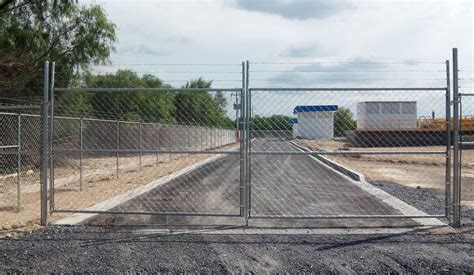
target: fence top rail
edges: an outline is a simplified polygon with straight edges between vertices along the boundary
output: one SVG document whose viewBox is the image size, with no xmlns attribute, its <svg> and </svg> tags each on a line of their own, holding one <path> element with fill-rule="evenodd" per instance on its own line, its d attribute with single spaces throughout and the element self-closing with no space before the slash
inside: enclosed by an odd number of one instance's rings
<svg viewBox="0 0 474 275">
<path fill-rule="evenodd" d="M 59 87 L 54 89 L 54 91 L 63 92 L 177 92 L 181 91 L 198 92 L 235 92 L 242 91 L 242 88 L 93 88 L 75 87 L 67 88 Z"/>
<path fill-rule="evenodd" d="M 17 113 L 7 112 L 0 112 L 0 115 L 16 116 L 33 117 L 41 117 L 41 115 L 37 114 L 24 113 L 20 113 L 16 112 Z"/>
<path fill-rule="evenodd" d="M 327 87 L 323 88 L 249 88 L 250 91 L 445 91 L 449 88 L 445 87 L 412 87 L 414 88 L 406 87 L 393 87 L 381 88 L 377 87 L 373 88 L 330 88 Z"/>
<path fill-rule="evenodd" d="M 251 151 L 250 153 L 254 155 L 412 155 L 410 154 L 417 155 L 442 155 L 446 154 L 446 150 L 432 151 L 428 151 L 415 150 L 411 151 Z"/>
<path fill-rule="evenodd" d="M 213 126 L 193 125 L 179 124 L 175 124 L 155 122 L 151 122 L 129 121 L 120 120 L 106 119 L 94 118 L 80 117 L 76 117 L 58 116 L 54 115 L 54 119 L 58 119 L 75 120 L 107 122 L 113 123 L 132 124 L 152 125 L 159 126 L 163 128 L 170 127 L 168 128 L 179 127 L 192 128 L 196 129 L 209 130 L 224 130 L 235 131 L 235 129 L 221 128 Z M 17 116 L 35 117 L 39 118 L 42 116 L 37 114 L 20 113 L 0 112 L 0 115 Z"/>
</svg>

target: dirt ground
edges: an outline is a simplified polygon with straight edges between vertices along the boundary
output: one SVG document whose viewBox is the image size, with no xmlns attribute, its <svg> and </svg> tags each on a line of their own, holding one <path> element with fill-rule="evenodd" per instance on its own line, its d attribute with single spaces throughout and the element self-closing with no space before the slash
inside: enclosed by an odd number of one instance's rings
<svg viewBox="0 0 474 275">
<path fill-rule="evenodd" d="M 434 188 L 440 190 L 445 190 L 445 173 L 446 157 L 443 155 L 364 155 L 326 155 L 326 157 L 335 161 L 355 171 L 363 174 L 368 181 L 374 181 L 393 182 L 402 185 L 417 188 Z M 377 148 L 352 148 L 346 147 L 344 142 L 335 140 L 328 141 L 314 140 L 297 140 L 298 143 L 307 146 L 312 150 L 333 151 L 349 151 L 353 152 L 362 151 L 394 151 L 398 150 L 405 151 L 417 150 L 418 151 L 439 151 L 446 150 L 444 146 L 395 148 L 391 147 Z M 463 150 L 462 157 L 462 205 L 467 208 L 474 209 L 474 150 Z"/>
<path fill-rule="evenodd" d="M 184 168 L 195 163 L 213 156 L 212 154 L 196 154 L 192 155 L 174 154 L 161 154 L 157 162 L 156 155 L 148 155 L 142 156 L 142 168 L 139 167 L 139 156 L 120 156 L 118 179 L 116 171 L 116 157 L 93 157 L 85 158 L 83 162 L 82 191 L 81 186 L 79 163 L 77 159 L 64 156 L 58 158 L 64 163 L 55 169 L 55 209 L 84 209 L 109 198 L 136 188 L 164 176 Z M 38 171 L 22 173 L 21 182 L 21 210 L 16 212 L 16 176 L 7 176 L 0 179 L 5 191 L 1 196 L 8 199 L 9 203 L 0 207 L 0 235 L 12 234 L 36 228 L 39 223 L 40 206 L 39 179 Z M 49 223 L 71 215 L 67 213 L 55 213 L 49 217 Z M 219 148 L 219 150 L 228 150 L 232 145 Z"/>
</svg>

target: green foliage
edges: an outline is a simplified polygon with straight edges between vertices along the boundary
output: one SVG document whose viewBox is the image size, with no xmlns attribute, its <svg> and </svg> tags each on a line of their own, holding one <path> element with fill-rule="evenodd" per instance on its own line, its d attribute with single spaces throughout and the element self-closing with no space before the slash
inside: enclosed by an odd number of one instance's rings
<svg viewBox="0 0 474 275">
<path fill-rule="evenodd" d="M 231 128 L 234 123 L 227 116 L 225 109 L 227 103 L 225 97 L 220 93 L 216 93 L 213 97 L 208 91 L 198 91 L 184 90 L 176 93 L 174 100 L 174 107 L 175 105 L 174 116 L 178 124 L 190 125 L 213 126 Z M 206 81 L 201 78 L 186 83 L 182 88 L 210 88 L 213 83 L 210 81 Z"/>
<path fill-rule="evenodd" d="M 179 92 L 155 91 L 122 92 L 118 91 L 93 93 L 71 92 L 61 93 L 58 98 L 56 111 L 57 115 L 90 117 L 131 121 L 153 122 L 226 128 L 233 128 L 236 123 L 227 117 L 225 109 L 227 103 L 225 97 L 221 94 L 212 95 L 206 91 L 193 91 L 185 89 Z M 97 88 L 171 88 L 171 86 L 162 82 L 159 78 L 148 74 L 141 76 L 130 70 L 120 70 L 113 74 L 93 75 L 89 73 L 84 74 L 80 84 L 84 87 Z M 188 82 L 183 88 L 210 88 L 212 83 L 201 79 Z"/>
<path fill-rule="evenodd" d="M 357 126 L 356 122 L 353 118 L 353 114 L 352 113 L 349 109 L 344 107 L 340 107 L 335 113 L 334 120 L 334 132 L 335 136 L 344 136 L 345 132 L 351 130 L 355 130 Z"/>
<path fill-rule="evenodd" d="M 116 26 L 108 20 L 103 9 L 99 5 L 82 6 L 73 0 L 5 0 L 0 3 L 0 64 L 0 81 L 0 89 L 3 82 L 12 85 L 16 88 L 16 96 L 21 96 L 20 92 L 26 90 L 24 94 L 32 91 L 34 87 L 41 87 L 41 81 L 42 61 L 49 60 L 56 62 L 56 86 L 65 86 L 70 83 L 79 69 L 87 69 L 91 63 L 105 63 L 114 49 L 113 44 L 116 40 Z"/>
<path fill-rule="evenodd" d="M 176 120 L 171 116 L 175 108 L 172 94 L 165 92 L 102 92 L 93 94 L 89 101 L 91 106 L 92 112 L 95 117 L 105 117 L 123 120 L 131 120 L 149 122 L 173 123 Z M 114 74 L 94 75 L 85 73 L 82 86 L 94 88 L 165 88 L 170 86 L 165 84 L 158 78 L 154 76 L 146 74 L 141 77 L 131 70 L 119 70 Z"/>
<path fill-rule="evenodd" d="M 291 130 L 292 128 L 291 124 L 289 122 L 291 118 L 290 116 L 278 115 L 273 115 L 269 117 L 262 117 L 257 115 L 256 117 L 252 118 L 252 125 L 254 130 Z"/>
</svg>

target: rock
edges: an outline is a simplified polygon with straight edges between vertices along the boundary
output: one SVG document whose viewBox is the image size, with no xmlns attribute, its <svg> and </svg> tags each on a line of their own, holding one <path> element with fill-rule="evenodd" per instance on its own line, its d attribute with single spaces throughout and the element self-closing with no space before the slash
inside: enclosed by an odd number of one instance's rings
<svg viewBox="0 0 474 275">
<path fill-rule="evenodd" d="M 2 230 L 3 230 L 7 231 L 12 229 L 12 226 L 8 224 L 2 226 Z"/>
<path fill-rule="evenodd" d="M 16 229 L 24 227 L 24 224 L 20 223 L 16 224 L 14 224 L 10 227 L 13 229 Z"/>
</svg>

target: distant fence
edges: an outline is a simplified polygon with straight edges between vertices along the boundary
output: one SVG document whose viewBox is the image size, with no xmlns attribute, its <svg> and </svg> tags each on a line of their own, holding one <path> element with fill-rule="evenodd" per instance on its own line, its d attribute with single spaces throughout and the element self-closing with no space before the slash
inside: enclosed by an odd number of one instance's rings
<svg viewBox="0 0 474 275">
<path fill-rule="evenodd" d="M 134 121 L 122 121 L 72 117 L 65 117 L 55 116 L 54 121 L 54 132 L 52 140 L 52 153 L 61 156 L 54 159 L 54 166 L 69 165 L 71 159 L 84 159 L 96 156 L 108 156 L 115 155 L 116 151 L 120 151 L 120 156 L 133 155 L 139 155 L 141 164 L 141 155 L 157 154 L 161 151 L 171 152 L 202 151 L 209 150 L 237 142 L 236 130 L 208 127 L 151 123 L 145 123 Z M 0 150 L 0 207 L 19 211 L 22 207 L 22 196 L 26 189 L 39 190 L 39 183 L 41 132 L 41 115 L 0 112 Z M 26 178 L 30 184 L 26 188 Z M 32 187 L 31 182 L 37 182 Z"/>
</svg>

